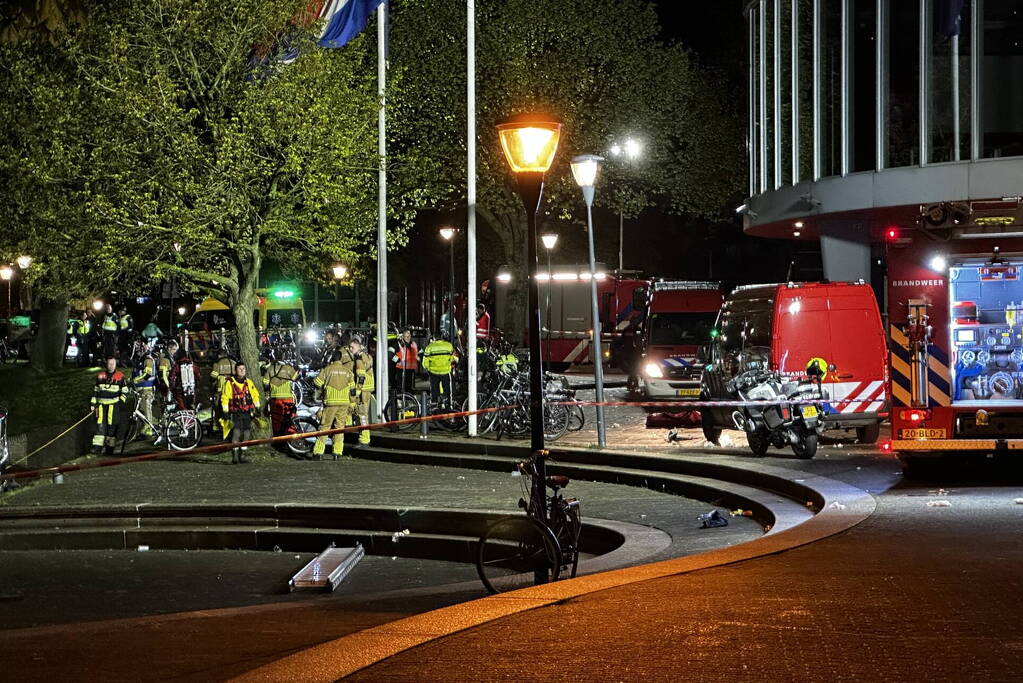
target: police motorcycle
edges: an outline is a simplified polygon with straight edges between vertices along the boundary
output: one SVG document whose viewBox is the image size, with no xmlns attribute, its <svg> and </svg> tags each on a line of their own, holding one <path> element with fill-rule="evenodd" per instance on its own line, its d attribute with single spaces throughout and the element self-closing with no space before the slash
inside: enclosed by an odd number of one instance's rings
<svg viewBox="0 0 1023 683">
<path fill-rule="evenodd" d="M 750 448 L 754 455 L 762 457 L 772 445 L 778 448 L 789 446 L 798 459 L 812 459 L 817 451 L 819 435 L 825 430 L 819 402 L 825 397 L 821 388 L 822 369 L 812 361 L 806 368 L 807 379 L 791 379 L 766 369 L 765 364 L 747 369 L 728 381 L 727 388 L 747 404 L 731 413 L 736 428 L 746 433 Z"/>
</svg>

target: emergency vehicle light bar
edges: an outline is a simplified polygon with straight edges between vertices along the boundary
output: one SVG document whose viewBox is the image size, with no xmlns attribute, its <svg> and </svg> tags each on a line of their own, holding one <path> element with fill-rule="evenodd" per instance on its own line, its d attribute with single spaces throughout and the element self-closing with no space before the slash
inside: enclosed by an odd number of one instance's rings
<svg viewBox="0 0 1023 683">
<path fill-rule="evenodd" d="M 720 290 L 720 283 L 703 281 L 656 281 L 652 283 L 654 291 L 702 290 Z"/>
</svg>

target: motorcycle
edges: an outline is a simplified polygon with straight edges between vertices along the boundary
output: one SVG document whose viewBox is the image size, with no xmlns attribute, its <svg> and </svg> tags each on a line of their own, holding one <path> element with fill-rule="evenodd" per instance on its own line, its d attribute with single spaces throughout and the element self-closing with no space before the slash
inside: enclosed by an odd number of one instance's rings
<svg viewBox="0 0 1023 683">
<path fill-rule="evenodd" d="M 728 382 L 728 388 L 743 401 L 763 403 L 745 406 L 731 413 L 736 428 L 745 432 L 752 452 L 759 457 L 764 456 L 771 445 L 780 448 L 789 446 L 798 459 L 812 459 L 816 453 L 819 435 L 825 430 L 819 403 L 824 397 L 821 387 L 821 369 L 812 362 L 806 369 L 808 379 L 789 380 L 774 372 L 759 368 L 745 371 Z"/>
</svg>

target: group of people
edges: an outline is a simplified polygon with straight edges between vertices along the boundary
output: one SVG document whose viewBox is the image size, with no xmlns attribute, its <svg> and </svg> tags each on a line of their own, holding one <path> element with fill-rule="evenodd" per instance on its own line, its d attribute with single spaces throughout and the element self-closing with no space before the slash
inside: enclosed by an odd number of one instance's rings
<svg viewBox="0 0 1023 683">
<path fill-rule="evenodd" d="M 124 355 L 128 350 L 134 338 L 136 330 L 134 319 L 123 305 L 115 311 L 112 305 L 107 304 L 96 313 L 88 310 L 82 312 L 79 317 L 69 319 L 66 332 L 65 347 L 65 358 L 68 349 L 73 343 L 76 348 L 78 365 L 84 367 L 92 365 L 93 357 L 100 353 L 104 359 L 111 356 L 118 357 Z M 142 329 L 142 336 L 149 340 L 155 340 L 163 336 L 163 332 L 153 320 Z"/>
</svg>

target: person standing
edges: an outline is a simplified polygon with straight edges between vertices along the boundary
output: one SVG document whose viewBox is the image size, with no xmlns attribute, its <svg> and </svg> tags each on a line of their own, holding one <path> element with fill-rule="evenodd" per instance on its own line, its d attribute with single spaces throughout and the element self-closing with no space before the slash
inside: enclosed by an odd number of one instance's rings
<svg viewBox="0 0 1023 683">
<path fill-rule="evenodd" d="M 121 306 L 118 311 L 118 323 L 119 327 L 118 338 L 119 348 L 122 356 L 126 355 L 130 352 L 130 348 L 134 331 L 134 322 L 132 317 L 127 311 L 126 307 Z"/>
<path fill-rule="evenodd" d="M 424 350 L 423 357 L 423 367 L 429 372 L 432 402 L 451 407 L 452 383 L 452 372 L 455 361 L 453 345 L 449 341 L 435 335 Z"/>
<path fill-rule="evenodd" d="M 290 364 L 276 359 L 264 367 L 263 376 L 263 381 L 268 390 L 268 405 L 271 421 L 273 435 L 278 436 L 285 433 L 285 427 L 297 411 L 294 399 L 294 384 L 298 378 L 298 370 Z"/>
<path fill-rule="evenodd" d="M 132 382 L 139 395 L 139 407 L 149 423 L 155 423 L 152 407 L 154 403 L 157 380 L 157 362 L 153 354 L 150 352 L 143 355 L 137 362 L 133 373 Z M 152 431 L 148 424 L 142 424 L 142 433 L 147 436 L 153 436 Z"/>
<path fill-rule="evenodd" d="M 117 359 L 111 355 L 106 358 L 105 368 L 97 374 L 91 404 L 97 415 L 97 429 L 92 441 L 93 452 L 97 453 L 101 451 L 107 455 L 113 455 L 122 415 L 121 407 L 127 398 L 128 385 L 126 377 L 117 367 Z"/>
<path fill-rule="evenodd" d="M 117 353 L 117 346 L 119 327 L 118 317 L 114 314 L 112 306 L 107 304 L 104 310 L 104 316 L 101 324 L 103 351 L 104 357 L 116 357 Z"/>
<path fill-rule="evenodd" d="M 244 363 L 239 362 L 235 367 L 234 374 L 224 382 L 220 400 L 222 412 L 230 424 L 230 439 L 232 443 L 238 444 L 251 438 L 252 422 L 254 414 L 258 408 L 260 398 L 258 390 L 252 380 L 247 378 L 247 371 Z M 232 464 L 239 464 L 248 462 L 242 455 L 242 451 L 248 447 L 235 446 L 232 450 Z"/>
<path fill-rule="evenodd" d="M 178 410 L 191 410 L 194 405 L 197 384 L 199 379 L 199 371 L 188 354 L 179 352 L 179 345 L 177 341 L 172 339 L 167 344 L 167 356 L 160 361 L 159 368 L 160 379 L 168 394 L 168 400 L 172 399 L 176 405 Z"/>
<path fill-rule="evenodd" d="M 483 303 L 478 303 L 476 312 L 477 318 L 476 336 L 478 340 L 489 340 L 490 336 L 491 322 L 491 317 Z"/>
<path fill-rule="evenodd" d="M 354 374 L 345 362 L 341 361 L 338 353 L 334 358 L 314 379 L 314 384 L 323 389 L 323 404 L 320 416 L 320 430 L 340 429 L 351 424 L 352 409 L 358 393 Z M 338 433 L 331 436 L 332 442 L 332 452 L 335 459 L 343 453 L 344 433 Z M 327 435 L 322 435 L 317 438 L 312 454 L 319 459 L 325 452 Z"/>
<path fill-rule="evenodd" d="M 355 411 L 359 418 L 360 425 L 365 426 L 370 425 L 369 414 L 370 402 L 375 386 L 372 357 L 364 351 L 362 338 L 357 335 L 352 335 L 348 345 L 348 350 L 351 355 L 357 393 L 356 398 Z M 366 445 L 370 444 L 370 429 L 361 429 L 359 433 L 359 444 Z"/>
<path fill-rule="evenodd" d="M 397 374 L 398 385 L 401 393 L 414 391 L 416 376 L 419 366 L 419 348 L 413 339 L 409 328 L 404 328 L 396 343 L 396 351 L 393 357 Z"/>
</svg>

